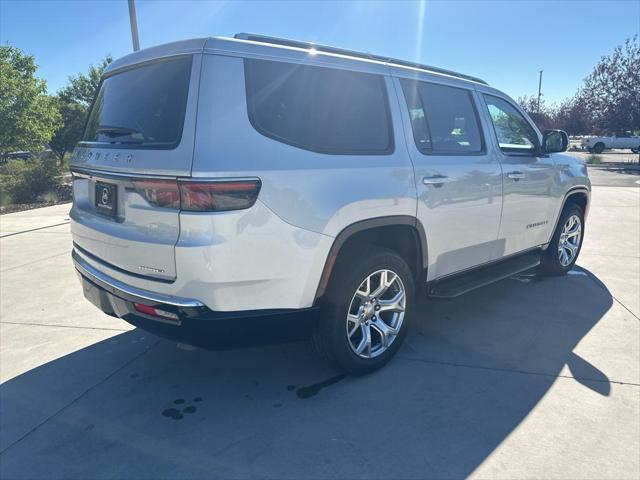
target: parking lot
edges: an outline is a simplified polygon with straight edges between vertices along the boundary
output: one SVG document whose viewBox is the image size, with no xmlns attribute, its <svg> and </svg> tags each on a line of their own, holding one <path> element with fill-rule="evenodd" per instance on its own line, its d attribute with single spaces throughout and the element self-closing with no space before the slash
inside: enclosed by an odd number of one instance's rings
<svg viewBox="0 0 640 480">
<path fill-rule="evenodd" d="M 389 366 L 367 377 L 343 377 L 317 360 L 306 342 L 212 353 L 161 340 L 98 311 L 84 299 L 70 259 L 69 204 L 1 216 L 0 431 L 0 477 L 9 478 L 435 478 L 639 478 L 640 472 L 640 186 L 637 173 L 602 166 L 592 168 L 594 187 L 584 246 L 576 268 L 565 278 L 538 279 L 527 274 L 512 278 L 450 301 L 421 301 L 405 344 Z"/>
</svg>

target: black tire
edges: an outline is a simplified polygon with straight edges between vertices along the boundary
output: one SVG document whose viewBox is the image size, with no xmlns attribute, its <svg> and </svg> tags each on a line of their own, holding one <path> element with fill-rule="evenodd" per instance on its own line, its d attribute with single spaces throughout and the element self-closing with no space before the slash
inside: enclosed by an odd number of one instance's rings
<svg viewBox="0 0 640 480">
<path fill-rule="evenodd" d="M 551 276 L 559 276 L 564 275 L 573 268 L 578 257 L 583 243 L 585 229 L 584 224 L 584 212 L 578 205 L 574 204 L 567 205 L 562 213 L 551 241 L 547 249 L 543 252 L 539 271 L 542 275 Z M 580 222 L 581 231 L 578 248 L 573 258 L 570 263 L 563 265 L 560 259 L 559 248 L 560 239 L 564 226 L 573 215 L 577 216 Z"/>
<path fill-rule="evenodd" d="M 631 149 L 632 153 L 636 154 L 640 153 L 640 148 L 633 148 Z"/>
<path fill-rule="evenodd" d="M 405 260 L 395 252 L 389 249 L 371 246 L 343 252 L 332 274 L 328 288 L 322 302 L 321 314 L 314 333 L 313 343 L 322 356 L 340 370 L 353 375 L 362 375 L 370 373 L 382 367 L 393 357 L 405 338 L 414 301 L 414 281 L 412 273 Z M 347 332 L 347 315 L 355 294 L 365 279 L 379 270 L 389 270 L 397 274 L 405 291 L 404 317 L 398 333 L 383 352 L 372 358 L 362 358 L 352 349 Z"/>
<path fill-rule="evenodd" d="M 593 150 L 596 154 L 600 154 L 604 151 L 605 147 L 605 145 L 601 142 L 597 142 L 599 143 L 596 143 L 593 149 Z"/>
</svg>

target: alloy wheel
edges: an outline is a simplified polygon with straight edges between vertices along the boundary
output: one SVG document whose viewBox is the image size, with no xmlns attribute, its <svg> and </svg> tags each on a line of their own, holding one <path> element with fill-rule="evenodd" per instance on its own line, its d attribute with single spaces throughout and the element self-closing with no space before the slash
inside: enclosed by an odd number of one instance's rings
<svg viewBox="0 0 640 480">
<path fill-rule="evenodd" d="M 346 325 L 346 333 L 351 348 L 355 354 L 362 358 L 368 359 L 376 357 L 386 351 L 395 340 L 401 329 L 405 314 L 406 302 L 406 289 L 400 277 L 391 270 L 383 269 L 370 274 L 360 285 L 353 296 L 348 311 Z"/>
<path fill-rule="evenodd" d="M 564 267 L 570 265 L 577 255 L 581 240 L 582 227 L 580 218 L 576 215 L 572 215 L 566 221 L 561 232 L 558 245 L 558 256 L 560 264 Z"/>
</svg>

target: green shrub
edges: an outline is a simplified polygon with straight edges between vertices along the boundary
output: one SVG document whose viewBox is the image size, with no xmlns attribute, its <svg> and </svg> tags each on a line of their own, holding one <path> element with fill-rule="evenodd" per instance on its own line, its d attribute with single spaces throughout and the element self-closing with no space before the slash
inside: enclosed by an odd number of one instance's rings
<svg viewBox="0 0 640 480">
<path fill-rule="evenodd" d="M 0 204 L 4 205 L 8 204 L 31 203 L 40 200 L 55 200 L 62 181 L 60 168 L 55 160 L 34 158 L 29 160 L 12 159 L 0 167 Z"/>
<path fill-rule="evenodd" d="M 586 163 L 589 164 L 598 164 L 602 162 L 602 157 L 598 155 L 589 155 L 586 160 Z"/>
</svg>

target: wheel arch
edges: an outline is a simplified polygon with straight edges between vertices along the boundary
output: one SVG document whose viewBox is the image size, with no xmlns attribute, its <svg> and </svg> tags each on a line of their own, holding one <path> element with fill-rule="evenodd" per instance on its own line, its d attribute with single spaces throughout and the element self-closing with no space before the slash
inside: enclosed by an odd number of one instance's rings
<svg viewBox="0 0 640 480">
<path fill-rule="evenodd" d="M 361 244 L 371 244 L 383 246 L 393 249 L 405 258 L 417 281 L 423 275 L 428 263 L 428 251 L 426 233 L 422 224 L 417 218 L 407 215 L 397 215 L 393 216 L 377 217 L 356 222 L 344 228 L 336 237 L 326 259 L 314 300 L 314 304 L 324 295 L 335 266 L 340 257 L 349 247 Z M 391 236 L 381 242 L 382 233 L 393 234 L 410 232 L 410 237 L 400 236 Z M 367 241 L 366 234 L 373 237 L 372 241 Z"/>
<path fill-rule="evenodd" d="M 551 231 L 551 236 L 545 247 L 548 245 L 556 230 L 560 219 L 567 206 L 572 204 L 576 204 L 582 208 L 585 219 L 587 218 L 590 201 L 590 192 L 587 187 L 580 186 L 571 188 L 565 195 L 561 207 L 558 212 L 553 228 Z"/>
</svg>

